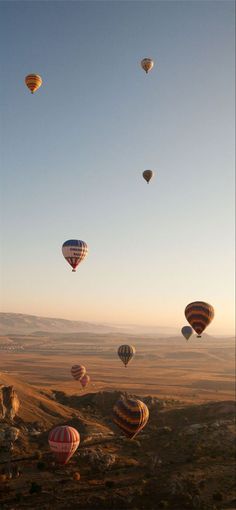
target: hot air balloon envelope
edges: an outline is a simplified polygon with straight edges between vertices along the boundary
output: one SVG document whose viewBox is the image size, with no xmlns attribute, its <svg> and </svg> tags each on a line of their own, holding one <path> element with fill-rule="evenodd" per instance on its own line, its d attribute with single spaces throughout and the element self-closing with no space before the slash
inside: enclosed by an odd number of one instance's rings
<svg viewBox="0 0 236 510">
<path fill-rule="evenodd" d="M 126 366 L 133 357 L 136 351 L 134 346 L 130 345 L 121 345 L 118 349 L 118 355 L 125 366 Z"/>
<path fill-rule="evenodd" d="M 87 374 L 85 374 L 80 380 L 80 382 L 83 388 L 85 388 L 90 381 L 90 376 Z"/>
<path fill-rule="evenodd" d="M 42 85 L 42 79 L 40 75 L 34 74 L 30 74 L 25 77 L 25 83 L 27 87 L 28 87 L 32 94 Z"/>
<path fill-rule="evenodd" d="M 146 72 L 146 74 L 150 71 L 151 71 L 154 65 L 154 61 L 150 58 L 144 58 L 143 60 L 142 58 L 141 65 L 142 69 Z"/>
<path fill-rule="evenodd" d="M 155 173 L 151 170 L 145 170 L 142 175 L 143 175 L 143 177 L 146 181 L 148 184 L 149 182 L 153 176 L 154 174 Z"/>
<path fill-rule="evenodd" d="M 132 439 L 143 429 L 147 422 L 149 417 L 149 411 L 146 405 L 141 401 L 137 399 L 129 398 L 120 398 L 116 403 L 113 408 L 113 420 L 115 424 L 119 427 L 128 438 Z"/>
<path fill-rule="evenodd" d="M 80 442 L 80 435 L 78 431 L 74 428 L 69 426 L 58 426 L 50 431 L 48 439 L 49 445 L 52 452 L 53 452 L 58 463 L 62 464 L 66 464 L 73 455 L 78 447 Z"/>
<path fill-rule="evenodd" d="M 200 338 L 202 333 L 206 327 L 210 324 L 214 317 L 214 308 L 209 304 L 205 302 L 197 301 L 187 305 L 185 309 L 185 316 L 187 320 Z"/>
<path fill-rule="evenodd" d="M 184 336 L 187 341 L 191 336 L 193 333 L 193 331 L 191 327 L 189 326 L 184 326 L 181 330 L 182 335 Z"/>
<path fill-rule="evenodd" d="M 63 255 L 67 261 L 71 266 L 73 268 L 72 271 L 75 272 L 77 266 L 81 263 L 83 259 L 87 256 L 88 250 L 87 244 L 83 241 L 79 240 L 67 240 L 62 246 L 62 251 Z"/>
<path fill-rule="evenodd" d="M 80 381 L 85 375 L 86 373 L 86 368 L 82 365 L 73 365 L 71 369 L 71 373 L 74 378 L 75 379 Z"/>
</svg>

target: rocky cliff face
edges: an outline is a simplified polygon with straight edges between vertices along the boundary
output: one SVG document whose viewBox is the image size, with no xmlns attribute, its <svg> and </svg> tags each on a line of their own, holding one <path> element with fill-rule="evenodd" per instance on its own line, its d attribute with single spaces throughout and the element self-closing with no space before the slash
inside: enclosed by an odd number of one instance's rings
<svg viewBox="0 0 236 510">
<path fill-rule="evenodd" d="M 20 406 L 20 402 L 15 390 L 14 391 L 13 386 L 0 386 L 0 420 L 8 420 L 12 421 L 18 412 Z"/>
</svg>

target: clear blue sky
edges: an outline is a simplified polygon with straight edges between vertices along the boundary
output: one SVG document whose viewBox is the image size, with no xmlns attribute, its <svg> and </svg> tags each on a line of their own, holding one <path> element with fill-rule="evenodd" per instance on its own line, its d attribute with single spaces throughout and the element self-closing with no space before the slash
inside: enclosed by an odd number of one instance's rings
<svg viewBox="0 0 236 510">
<path fill-rule="evenodd" d="M 224 1 L 62 2 L 1 2 L 1 93 L 2 225 L 1 252 L 2 310 L 84 320 L 181 327 L 185 322 L 183 310 L 191 300 L 205 300 L 215 307 L 216 317 L 208 333 L 233 333 L 234 295 L 234 2 Z M 61 255 L 61 244 L 70 237 L 85 240 L 89 247 L 89 255 L 74 275 Z M 24 84 L 25 75 L 34 72 L 43 77 L 43 86 L 32 96 Z M 153 70 L 148 76 L 140 69 L 139 60 L 150 55 L 156 62 Z M 155 170 L 155 177 L 148 186 L 140 175 L 146 167 Z"/>
</svg>

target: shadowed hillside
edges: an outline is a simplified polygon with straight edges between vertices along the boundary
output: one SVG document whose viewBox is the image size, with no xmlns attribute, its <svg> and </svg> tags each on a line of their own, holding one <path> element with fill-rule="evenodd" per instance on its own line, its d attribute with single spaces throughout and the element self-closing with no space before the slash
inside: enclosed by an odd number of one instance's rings
<svg viewBox="0 0 236 510">
<path fill-rule="evenodd" d="M 64 392 L 31 387 L 6 374 L 1 379 L 2 385 L 13 385 L 20 401 L 20 410 L 14 418 L 0 420 L 0 436 L 2 443 L 0 463 L 0 486 L 1 510 L 18 509 L 72 509 L 77 508 L 89 510 L 98 509 L 135 510 L 139 509 L 155 510 L 161 508 L 177 510 L 193 509 L 218 510 L 234 508 L 235 500 L 233 472 L 235 431 L 234 426 L 235 403 L 231 401 L 215 402 L 199 405 L 187 405 L 172 399 L 161 400 L 150 396 L 137 396 L 149 407 L 150 419 L 143 431 L 133 440 L 126 439 L 112 422 L 112 407 L 123 392 L 115 391 L 68 395 Z M 60 467 L 55 463 L 47 442 L 48 432 L 54 424 L 70 424 L 81 433 L 81 443 L 77 451 L 66 466 Z M 9 454 L 9 429 L 13 438 L 14 447 Z"/>
</svg>

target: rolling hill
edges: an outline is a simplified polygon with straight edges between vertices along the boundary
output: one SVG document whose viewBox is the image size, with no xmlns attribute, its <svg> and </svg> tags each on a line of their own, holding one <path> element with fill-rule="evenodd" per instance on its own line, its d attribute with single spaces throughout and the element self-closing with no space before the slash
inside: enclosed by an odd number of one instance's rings
<svg viewBox="0 0 236 510">
<path fill-rule="evenodd" d="M 40 332 L 49 333 L 86 333 L 103 334 L 112 333 L 148 335 L 152 336 L 155 335 L 167 336 L 179 334 L 179 332 L 177 328 L 154 326 L 146 326 L 131 324 L 107 324 L 93 323 L 81 321 L 68 320 L 59 318 L 50 318 L 25 314 L 11 313 L 0 312 L 0 335 L 15 334 L 26 334 L 35 333 L 39 334 Z"/>
</svg>

